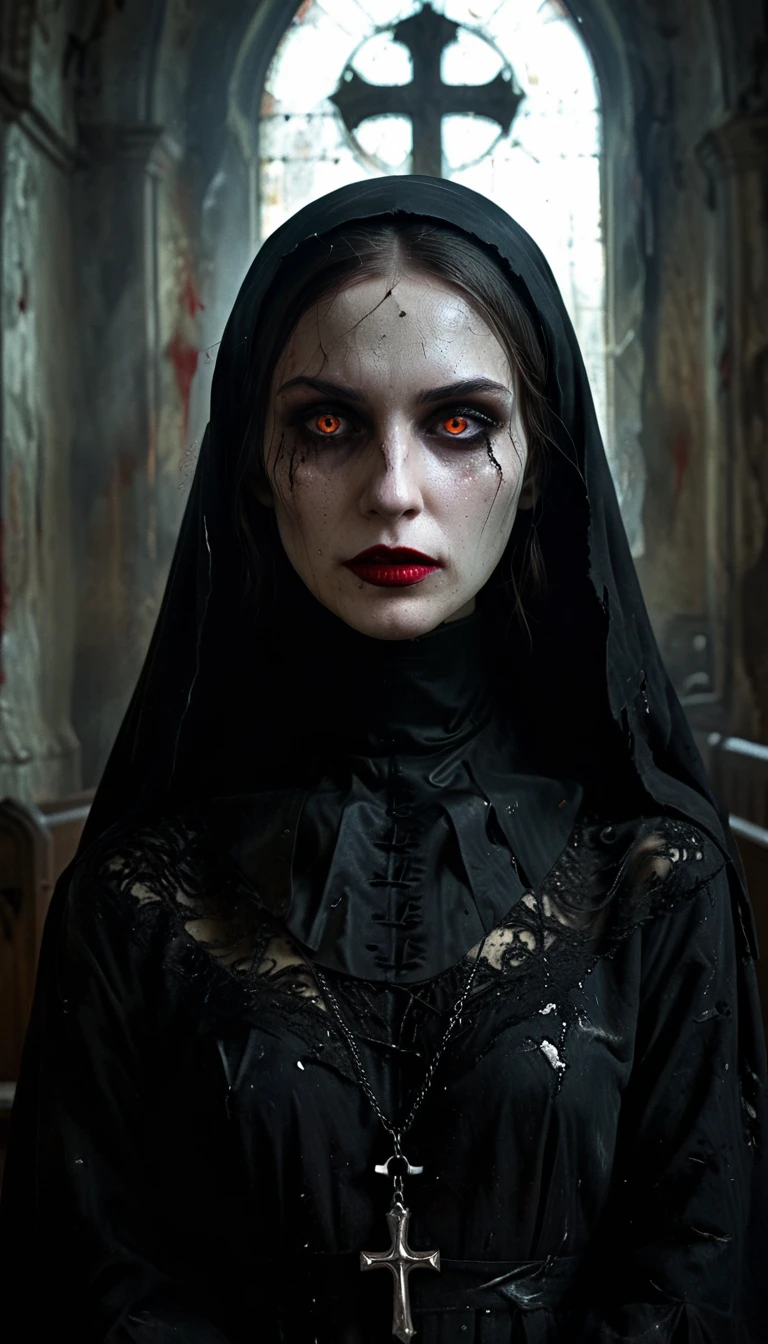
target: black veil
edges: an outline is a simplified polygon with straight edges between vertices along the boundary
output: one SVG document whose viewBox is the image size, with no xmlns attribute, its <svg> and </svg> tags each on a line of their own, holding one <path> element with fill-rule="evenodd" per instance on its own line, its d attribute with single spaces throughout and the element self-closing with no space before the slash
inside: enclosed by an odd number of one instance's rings
<svg viewBox="0 0 768 1344">
<path fill-rule="evenodd" d="M 483 593 L 515 703 L 521 707 L 537 771 L 584 784 L 586 794 L 625 808 L 627 817 L 664 813 L 693 822 L 708 833 L 726 856 L 741 968 L 756 954 L 751 913 L 727 820 L 712 796 L 685 718 L 663 665 L 637 581 L 578 345 L 551 271 L 532 238 L 492 202 L 455 183 L 419 176 L 382 178 L 343 188 L 306 207 L 267 240 L 247 273 L 223 336 L 214 373 L 211 410 L 164 597 L 146 660 L 95 798 L 78 855 L 134 814 L 144 819 L 172 812 L 188 794 L 214 796 L 273 784 L 275 738 L 287 729 L 271 698 L 281 651 L 280 610 L 305 632 L 307 662 L 312 660 L 312 602 L 288 564 L 276 554 L 273 578 L 281 600 L 260 610 L 246 607 L 237 508 L 251 440 L 254 381 L 281 310 L 290 311 L 292 290 L 299 282 L 290 259 L 301 243 L 344 225 L 400 213 L 457 227 L 494 252 L 539 332 L 547 367 L 546 394 L 553 420 L 549 474 L 534 516 L 521 515 L 512 534 L 535 525 L 546 572 L 546 587 L 527 605 L 528 631 L 514 619 L 514 600 L 503 582 Z M 8 1193 L 3 1255 L 14 1265 L 29 1229 L 22 1229 L 36 1172 L 40 1079 L 46 1044 L 46 1002 L 56 994 L 59 940 L 73 865 L 59 879 L 45 927 L 34 1006 L 11 1127 L 15 1186 Z M 739 974 L 736 988 L 745 1077 L 764 1078 L 764 1054 L 753 977 Z M 766 1231 L 755 1227 L 745 1241 L 756 1264 Z"/>
<path fill-rule="evenodd" d="M 160 612 L 145 663 L 94 800 L 80 850 L 130 812 L 164 811 L 190 789 L 214 791 L 219 781 L 237 776 L 246 753 L 251 771 L 268 758 L 273 713 L 258 698 L 269 656 L 257 616 L 243 621 L 243 561 L 237 538 L 236 505 L 250 443 L 253 384 L 267 336 L 291 299 L 291 254 L 305 241 L 346 224 L 399 213 L 450 224 L 496 253 L 536 327 L 545 352 L 553 442 L 547 483 L 533 521 L 520 514 L 515 530 L 535 525 L 547 575 L 544 591 L 527 609 L 528 631 L 523 633 L 498 602 L 500 646 L 505 646 L 540 768 L 585 782 L 614 800 L 620 791 L 641 797 L 650 811 L 666 810 L 702 825 L 729 857 L 745 938 L 754 949 L 751 911 L 743 896 L 738 855 L 723 812 L 714 800 L 688 726 L 661 659 L 636 577 L 578 343 L 550 268 L 531 237 L 493 202 L 456 183 L 420 176 L 395 176 L 358 183 L 331 193 L 298 212 L 266 241 L 248 271 L 225 329 L 214 370 L 211 411 Z M 288 602 L 301 602 L 300 584 L 283 574 Z"/>
</svg>

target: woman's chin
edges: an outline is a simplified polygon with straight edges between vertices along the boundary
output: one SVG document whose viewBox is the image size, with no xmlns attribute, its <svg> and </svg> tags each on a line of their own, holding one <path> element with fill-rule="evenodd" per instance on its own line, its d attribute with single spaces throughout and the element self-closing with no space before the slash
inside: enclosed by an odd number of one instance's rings
<svg viewBox="0 0 768 1344">
<path fill-rule="evenodd" d="M 382 601 L 372 594 L 370 600 L 362 595 L 354 601 L 336 604 L 327 604 L 332 611 L 349 626 L 368 637 L 392 641 L 412 639 L 428 633 L 444 622 L 468 612 L 473 604 L 464 603 L 460 608 L 455 602 L 450 603 L 425 596 L 407 595 L 401 591 L 395 596 L 389 596 Z"/>
</svg>

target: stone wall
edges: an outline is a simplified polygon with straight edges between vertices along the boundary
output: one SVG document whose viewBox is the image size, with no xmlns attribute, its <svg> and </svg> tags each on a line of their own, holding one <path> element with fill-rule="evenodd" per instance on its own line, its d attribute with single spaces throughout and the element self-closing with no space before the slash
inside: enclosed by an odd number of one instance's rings
<svg viewBox="0 0 768 1344">
<path fill-rule="evenodd" d="M 643 0 L 635 6 L 618 9 L 634 107 L 634 146 L 638 170 L 636 194 L 641 206 L 642 323 L 638 335 L 642 350 L 641 441 L 646 480 L 643 516 L 644 550 L 637 567 L 662 651 L 694 725 L 768 741 L 768 444 L 766 234 L 768 47 L 762 6 L 745 0 L 735 7 L 722 0 L 696 5 Z"/>
<path fill-rule="evenodd" d="M 635 128 L 643 209 L 644 286 L 641 324 L 638 334 L 645 352 L 641 440 L 647 476 L 644 515 L 645 552 L 637 566 L 662 649 L 674 671 L 678 689 L 692 705 L 706 706 L 708 715 L 723 691 L 724 615 L 723 594 L 710 592 L 709 578 L 723 522 L 722 508 L 709 510 L 711 454 L 718 451 L 713 438 L 712 402 L 719 376 L 712 334 L 721 302 L 717 263 L 717 234 L 721 224 L 714 213 L 699 155 L 701 139 L 723 114 L 720 64 L 706 6 L 679 6 L 671 13 L 651 3 L 639 6 L 634 15 L 639 37 L 635 76 L 637 88 L 645 86 L 645 98 L 638 98 Z"/>
<path fill-rule="evenodd" d="M 77 393 L 77 445 L 73 486 L 79 521 L 76 562 L 80 590 L 73 718 L 83 751 L 84 785 L 96 783 L 138 675 L 159 608 L 199 439 L 188 413 L 201 348 L 193 212 L 187 207 L 184 98 L 187 76 L 191 5 L 185 0 L 160 5 L 128 4 L 87 54 L 78 101 L 80 160 L 74 186 L 80 322 L 86 338 Z"/>
<path fill-rule="evenodd" d="M 72 381 L 77 354 L 71 226 L 71 171 L 74 160 L 74 123 L 70 95 L 62 74 L 62 58 L 69 6 L 43 2 L 32 16 L 29 6 L 20 6 L 15 16 L 6 12 L 0 84 L 0 280 L 2 299 L 2 384 L 0 388 L 3 594 L 2 684 L 0 688 L 0 793 L 26 799 L 69 792 L 79 787 L 79 745 L 71 727 L 72 664 L 77 596 L 73 576 L 70 459 L 73 432 Z"/>
<path fill-rule="evenodd" d="M 223 327 L 251 253 L 243 163 L 234 147 L 227 125 L 227 71 L 237 51 L 236 9 L 245 23 L 247 9 L 228 0 L 216 7 L 177 0 L 154 6 L 133 1 L 92 48 L 83 77 L 78 109 L 82 158 L 75 185 L 77 274 L 82 278 L 80 312 L 89 347 L 82 368 L 74 492 L 80 521 L 77 567 L 81 589 L 73 716 L 83 752 L 83 783 L 97 781 L 137 676 L 156 619 L 184 505 L 208 417 L 211 376 Z"/>
</svg>

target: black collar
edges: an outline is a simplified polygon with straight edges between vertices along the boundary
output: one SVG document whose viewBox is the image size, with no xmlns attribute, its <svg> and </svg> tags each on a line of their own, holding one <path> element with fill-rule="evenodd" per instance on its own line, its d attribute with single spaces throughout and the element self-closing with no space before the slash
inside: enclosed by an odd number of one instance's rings
<svg viewBox="0 0 768 1344">
<path fill-rule="evenodd" d="M 506 706 L 499 697 L 494 665 L 480 613 L 449 623 L 416 640 L 391 642 L 365 638 L 325 613 L 315 620 L 311 661 L 301 660 L 290 646 L 279 678 L 295 731 L 276 776 L 287 786 L 213 799 L 207 823 L 263 906 L 282 922 L 299 945 L 320 965 L 365 979 L 411 983 L 430 978 L 451 966 L 507 915 L 528 888 L 536 888 L 564 849 L 581 801 L 581 787 L 530 773 L 520 758 Z"/>
<path fill-rule="evenodd" d="M 373 756 L 397 754 L 419 755 L 445 749 L 471 738 L 493 713 L 498 677 L 482 614 L 478 611 L 412 639 L 393 641 L 368 637 L 348 626 L 314 601 L 285 633 L 280 652 L 280 693 L 286 705 L 286 716 L 298 729 L 303 748 L 315 750 L 322 756 L 343 754 Z"/>
</svg>

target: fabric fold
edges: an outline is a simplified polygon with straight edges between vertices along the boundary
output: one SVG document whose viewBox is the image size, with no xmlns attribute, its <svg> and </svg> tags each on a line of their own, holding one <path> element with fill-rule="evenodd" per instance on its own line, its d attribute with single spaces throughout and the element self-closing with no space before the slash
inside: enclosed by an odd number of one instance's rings
<svg viewBox="0 0 768 1344">
<path fill-rule="evenodd" d="M 527 775 L 483 770 L 495 751 L 494 733 L 484 728 L 470 744 L 444 754 L 451 759 L 399 757 L 393 771 L 391 759 L 345 758 L 311 790 L 217 799 L 208 814 L 209 828 L 266 909 L 281 919 L 298 944 L 323 967 L 366 979 L 409 983 L 433 977 L 454 965 L 499 923 L 531 885 L 537 885 L 557 860 L 571 833 L 581 799 L 579 786 Z M 429 780 L 439 769 L 445 785 L 436 793 Z"/>
</svg>

